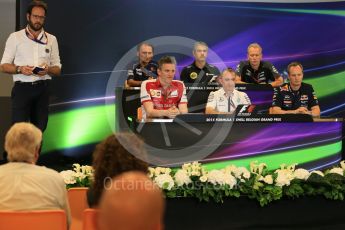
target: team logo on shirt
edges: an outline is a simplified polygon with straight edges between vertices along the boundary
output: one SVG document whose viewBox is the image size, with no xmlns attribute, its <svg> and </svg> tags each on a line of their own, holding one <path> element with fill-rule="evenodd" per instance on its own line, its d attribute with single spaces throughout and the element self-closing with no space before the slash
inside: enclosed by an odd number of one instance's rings
<svg viewBox="0 0 345 230">
<path fill-rule="evenodd" d="M 308 100 L 308 95 L 301 95 L 301 98 L 299 99 L 304 100 Z"/>
<path fill-rule="evenodd" d="M 312 93 L 313 95 L 314 100 L 317 100 L 317 96 L 316 96 L 315 92 Z"/>
<path fill-rule="evenodd" d="M 274 73 L 279 74 L 278 70 L 273 66 L 272 65 L 272 69 Z"/>
<path fill-rule="evenodd" d="M 141 76 L 143 74 L 141 69 L 140 68 L 136 68 L 136 74 Z"/>
<path fill-rule="evenodd" d="M 161 91 L 159 90 L 150 89 L 150 93 L 151 97 L 161 97 Z"/>
<path fill-rule="evenodd" d="M 195 79 L 197 78 L 198 74 L 196 72 L 192 72 L 191 74 L 190 72 L 190 78 L 194 80 Z"/>
<path fill-rule="evenodd" d="M 266 80 L 265 73 L 264 72 L 260 72 L 258 75 L 258 81 L 259 83 L 267 81 Z"/>
<path fill-rule="evenodd" d="M 280 87 L 281 91 L 288 91 L 288 85 L 283 85 L 285 86 Z"/>
<path fill-rule="evenodd" d="M 172 97 L 177 97 L 178 96 L 178 92 L 179 91 L 176 90 L 172 91 L 173 92 L 169 95 Z"/>
</svg>

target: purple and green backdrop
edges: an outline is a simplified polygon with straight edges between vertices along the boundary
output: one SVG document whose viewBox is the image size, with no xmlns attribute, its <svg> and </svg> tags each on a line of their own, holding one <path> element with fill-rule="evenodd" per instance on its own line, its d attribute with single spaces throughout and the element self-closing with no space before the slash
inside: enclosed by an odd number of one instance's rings
<svg viewBox="0 0 345 230">
<path fill-rule="evenodd" d="M 211 53 L 209 61 L 222 69 L 226 66 L 235 67 L 239 61 L 246 58 L 246 49 L 249 43 L 258 42 L 263 46 L 264 59 L 273 63 L 283 75 L 286 75 L 286 66 L 292 61 L 300 61 L 305 67 L 305 82 L 312 84 L 319 98 L 322 116 L 333 117 L 342 117 L 345 110 L 345 1 L 272 1 L 160 0 L 135 0 L 131 1 L 121 0 L 114 1 L 110 0 L 93 1 L 89 0 L 46 0 L 49 6 L 45 29 L 55 35 L 58 39 L 63 68 L 63 75 L 52 82 L 51 113 L 47 130 L 44 135 L 45 139 L 43 153 L 58 152 L 67 155 L 75 155 L 84 147 L 89 146 L 88 151 L 97 143 L 112 132 L 115 116 L 114 95 L 108 90 L 115 86 L 122 86 L 126 73 L 126 67 L 135 61 L 135 46 L 143 41 L 155 41 L 157 57 L 165 54 L 176 55 L 178 62 L 178 72 L 192 61 L 191 55 L 192 49 L 190 41 L 204 41 L 210 46 Z M 17 0 L 17 28 L 23 28 L 26 24 L 25 11 L 29 0 Z M 113 80 L 113 76 L 120 76 L 115 85 Z"/>
</svg>

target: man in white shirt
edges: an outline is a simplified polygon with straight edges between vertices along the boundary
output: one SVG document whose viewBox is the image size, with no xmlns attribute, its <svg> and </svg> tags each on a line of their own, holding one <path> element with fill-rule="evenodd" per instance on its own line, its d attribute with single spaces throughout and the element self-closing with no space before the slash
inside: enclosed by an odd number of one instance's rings
<svg viewBox="0 0 345 230">
<path fill-rule="evenodd" d="M 67 193 L 64 181 L 61 175 L 55 171 L 42 166 L 35 165 L 39 155 L 39 150 L 42 139 L 42 132 L 30 123 L 21 122 L 13 125 L 7 133 L 5 139 L 5 150 L 7 151 L 9 163 L 0 166 L 0 210 L 12 210 L 16 211 L 25 210 L 38 210 L 61 209 L 65 211 L 67 216 L 68 221 L 70 224 L 70 211 L 67 197 Z"/>
<path fill-rule="evenodd" d="M 47 6 L 44 2 L 35 0 L 30 3 L 27 10 L 27 18 L 28 24 L 26 28 L 11 34 L 7 40 L 3 56 L 1 61 L 0 70 L 5 73 L 13 74 L 14 86 L 12 90 L 12 123 L 25 121 L 29 121 L 35 125 L 43 132 L 46 128 L 48 120 L 48 115 L 49 95 L 48 86 L 51 76 L 56 76 L 61 74 L 61 66 L 57 41 L 56 37 L 44 31 L 43 26 L 45 21 L 47 10 Z"/>
<path fill-rule="evenodd" d="M 208 99 L 205 112 L 207 114 L 230 114 L 236 111 L 237 106 L 242 104 L 247 105 L 252 104 L 247 94 L 243 92 L 237 91 L 235 88 L 235 79 L 236 75 L 234 71 L 230 68 L 223 71 L 219 79 L 219 81 L 223 87 L 218 90 L 210 93 Z"/>
</svg>

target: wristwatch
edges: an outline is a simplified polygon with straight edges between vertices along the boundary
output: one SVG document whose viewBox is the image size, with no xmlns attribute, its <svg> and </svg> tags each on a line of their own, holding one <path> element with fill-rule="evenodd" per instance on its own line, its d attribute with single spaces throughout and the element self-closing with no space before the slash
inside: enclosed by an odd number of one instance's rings
<svg viewBox="0 0 345 230">
<path fill-rule="evenodd" d="M 19 74 L 21 73 L 21 69 L 20 66 L 16 66 L 16 73 Z"/>
</svg>

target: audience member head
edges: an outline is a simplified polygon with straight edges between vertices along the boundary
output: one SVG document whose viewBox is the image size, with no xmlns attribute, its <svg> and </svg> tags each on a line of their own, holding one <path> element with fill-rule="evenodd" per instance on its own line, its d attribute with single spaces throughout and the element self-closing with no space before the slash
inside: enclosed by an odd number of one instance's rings
<svg viewBox="0 0 345 230">
<path fill-rule="evenodd" d="M 164 199 L 161 191 L 143 172 L 130 172 L 124 173 L 114 178 L 107 185 L 100 202 L 100 211 L 98 217 L 98 225 L 100 230 L 120 229 L 133 230 L 156 230 L 163 229 Z"/>
<path fill-rule="evenodd" d="M 220 79 L 219 77 L 219 82 L 220 82 L 225 92 L 232 92 L 235 88 L 235 79 L 236 75 L 234 70 L 231 68 L 226 68 L 221 74 Z"/>
<path fill-rule="evenodd" d="M 150 44 L 145 42 L 141 42 L 137 47 L 137 56 L 139 57 L 139 61 L 141 65 L 145 66 L 152 60 L 154 53 L 154 49 L 153 45 Z"/>
<path fill-rule="evenodd" d="M 259 67 L 260 63 L 262 59 L 262 47 L 257 43 L 252 43 L 248 46 L 247 51 L 247 57 L 250 64 L 253 69 L 257 70 Z"/>
<path fill-rule="evenodd" d="M 8 160 L 11 162 L 19 162 L 36 163 L 38 158 L 42 140 L 42 132 L 36 127 L 30 123 L 22 122 L 20 123 L 16 123 L 10 128 L 5 137 L 5 149 L 8 154 Z"/>
<path fill-rule="evenodd" d="M 293 89 L 297 89 L 301 86 L 303 79 L 303 67 L 301 63 L 297 62 L 293 62 L 289 64 L 287 68 L 288 74 L 288 78 L 290 82 L 290 84 Z"/>
<path fill-rule="evenodd" d="M 142 160 L 136 157 L 137 156 L 142 159 L 146 159 L 146 153 L 143 146 L 143 141 L 134 134 L 128 133 L 117 133 L 106 138 L 106 139 L 96 146 L 96 148 L 93 154 L 93 167 L 95 171 L 94 176 L 94 180 L 93 187 L 95 203 L 99 203 L 98 202 L 104 189 L 104 186 L 107 180 L 124 172 L 130 171 L 134 170 L 139 171 L 146 173 L 148 172 L 148 164 Z"/>
<path fill-rule="evenodd" d="M 208 55 L 208 46 L 205 42 L 199 41 L 197 42 L 195 42 L 193 50 L 193 55 L 195 59 L 196 62 L 202 62 L 200 63 L 206 62 L 206 59 Z"/>
<path fill-rule="evenodd" d="M 174 78 L 176 70 L 176 60 L 174 57 L 170 56 L 163 56 L 158 62 L 158 68 L 157 72 L 161 83 L 163 86 L 166 85 L 170 85 L 170 84 Z"/>
</svg>

